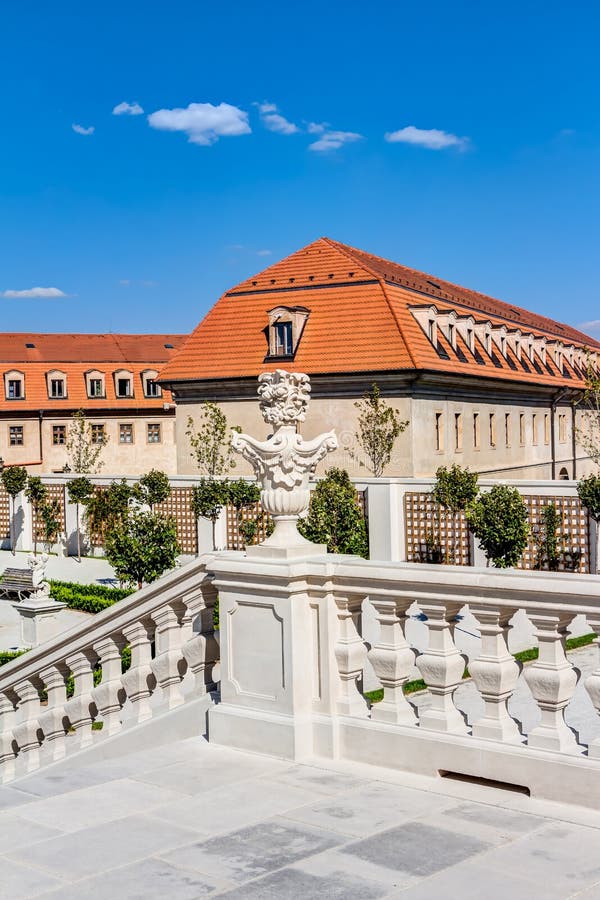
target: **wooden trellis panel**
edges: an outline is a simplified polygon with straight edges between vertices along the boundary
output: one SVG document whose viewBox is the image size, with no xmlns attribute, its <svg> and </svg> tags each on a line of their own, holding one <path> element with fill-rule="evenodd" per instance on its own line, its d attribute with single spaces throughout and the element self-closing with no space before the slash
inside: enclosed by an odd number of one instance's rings
<svg viewBox="0 0 600 900">
<path fill-rule="evenodd" d="M 58 500 L 60 509 L 59 513 L 60 527 L 59 537 L 65 533 L 65 488 L 61 485 L 46 485 L 48 493 L 48 501 Z M 38 543 L 43 541 L 43 523 L 33 512 L 32 519 L 32 537 L 35 541 L 36 535 Z"/>
<path fill-rule="evenodd" d="M 90 543 L 92 547 L 97 548 L 104 547 L 105 539 L 104 530 L 100 531 L 95 531 L 89 534 Z M 94 485 L 94 493 L 100 493 L 106 490 L 106 487 L 98 485 Z M 87 531 L 87 526 L 85 517 L 82 513 L 82 527 L 84 531 Z"/>
<path fill-rule="evenodd" d="M 267 528 L 271 517 L 263 510 L 259 500 L 256 503 L 248 507 L 242 508 L 240 512 L 240 521 L 256 520 L 257 524 L 257 532 L 253 543 L 261 543 L 267 536 Z M 244 545 L 244 541 L 238 530 L 238 514 L 236 508 L 230 504 L 226 508 L 227 549 L 243 549 Z"/>
<path fill-rule="evenodd" d="M 10 538 L 10 498 L 4 487 L 0 485 L 0 541 Z"/>
<path fill-rule="evenodd" d="M 465 516 L 462 511 L 455 517 L 435 502 L 430 493 L 420 492 L 408 492 L 404 495 L 406 558 L 408 562 L 438 562 L 466 566 L 470 565 L 470 538 Z"/>
<path fill-rule="evenodd" d="M 558 571 L 590 572 L 590 542 L 588 513 L 578 497 L 552 496 L 545 497 L 535 496 L 522 496 L 528 508 L 530 531 L 529 543 L 519 564 L 519 568 L 528 569 L 548 568 L 547 564 L 543 564 L 539 557 L 539 548 L 535 538 L 540 534 L 542 523 L 542 509 L 552 503 L 556 506 L 559 519 L 559 523 L 557 531 L 559 556 Z"/>
<path fill-rule="evenodd" d="M 189 487 L 181 488 L 172 488 L 170 495 L 162 502 L 155 506 L 155 511 L 165 516 L 172 516 L 176 522 L 178 542 L 182 553 L 195 555 L 198 551 L 197 532 L 197 523 L 191 505 L 193 488 Z"/>
</svg>

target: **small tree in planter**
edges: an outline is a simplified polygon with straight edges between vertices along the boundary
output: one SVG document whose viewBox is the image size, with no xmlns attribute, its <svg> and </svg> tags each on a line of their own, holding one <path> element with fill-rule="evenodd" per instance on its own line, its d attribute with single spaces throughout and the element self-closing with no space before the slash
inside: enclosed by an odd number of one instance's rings
<svg viewBox="0 0 600 900">
<path fill-rule="evenodd" d="M 140 490 L 141 499 L 148 504 L 153 511 L 155 506 L 167 499 L 171 492 L 171 486 L 168 477 L 164 472 L 153 469 L 141 477 L 138 483 Z"/>
<path fill-rule="evenodd" d="M 488 559 L 495 567 L 502 568 L 514 567 L 520 559 L 528 543 L 529 528 L 527 508 L 518 491 L 514 488 L 500 484 L 493 487 L 490 492 L 480 494 L 466 510 L 467 522 L 480 543 Z"/>
<path fill-rule="evenodd" d="M 600 475 L 591 475 L 586 478 L 581 479 L 577 486 L 577 492 L 582 504 L 586 507 L 591 518 L 597 523 L 596 558 L 596 569 L 600 572 Z"/>
<path fill-rule="evenodd" d="M 37 547 L 38 525 L 40 518 L 41 510 L 47 499 L 48 493 L 47 487 L 43 483 L 40 477 L 29 475 L 25 490 L 25 494 L 31 505 L 33 511 L 35 524 L 34 531 L 34 556 L 37 556 Z"/>
<path fill-rule="evenodd" d="M 128 515 L 130 502 L 138 496 L 137 485 L 129 485 L 123 478 L 120 482 L 114 481 L 106 489 L 94 490 L 86 505 L 86 518 L 88 533 L 92 541 L 94 535 L 98 535 L 101 540 L 97 543 L 102 544 L 108 532 L 117 525 L 125 521 Z"/>
<path fill-rule="evenodd" d="M 156 513 L 139 510 L 131 510 L 127 518 L 114 526 L 107 533 L 105 550 L 107 558 L 120 581 L 137 583 L 138 590 L 142 588 L 144 583 L 151 583 L 161 576 L 164 572 L 174 567 L 179 549 L 177 541 L 176 522 L 171 518 L 165 518 Z"/>
<path fill-rule="evenodd" d="M 361 463 L 371 471 L 374 477 L 381 477 L 385 469 L 390 462 L 392 453 L 396 440 L 409 424 L 408 420 L 402 421 L 398 411 L 389 406 L 381 397 L 381 393 L 377 384 L 373 383 L 371 391 L 366 393 L 361 400 L 354 404 L 358 411 L 358 429 L 355 435 L 356 439 L 364 454 L 366 461 Z M 351 450 L 351 456 L 356 456 Z"/>
<path fill-rule="evenodd" d="M 212 538 L 213 550 L 216 550 L 216 524 L 222 508 L 227 504 L 229 495 L 227 481 L 221 481 L 208 478 L 204 478 L 193 488 L 191 504 L 196 518 L 206 518 L 212 523 Z"/>
<path fill-rule="evenodd" d="M 67 491 L 70 502 L 75 503 L 76 509 L 77 552 L 78 560 L 81 563 L 81 533 L 80 510 L 81 505 L 86 505 L 94 494 L 94 488 L 92 483 L 87 477 L 81 477 L 69 481 L 67 485 Z"/>
<path fill-rule="evenodd" d="M 50 552 L 57 540 L 60 533 L 61 525 L 61 519 L 60 515 L 61 509 L 61 505 L 58 500 L 54 499 L 43 503 L 40 509 L 40 516 L 42 524 L 43 534 L 47 552 Z"/>
<path fill-rule="evenodd" d="M 257 484 L 243 479 L 237 479 L 228 483 L 228 503 L 232 505 L 236 511 L 236 525 L 237 529 L 244 542 L 244 546 L 252 542 L 256 535 L 258 528 L 256 519 L 243 521 L 242 518 L 243 510 L 253 506 L 260 500 L 260 490 Z"/>
<path fill-rule="evenodd" d="M 338 468 L 330 468 L 318 483 L 311 497 L 308 516 L 298 522 L 298 529 L 305 538 L 316 543 L 326 544 L 329 553 L 353 554 L 368 558 L 368 541 L 365 520 L 357 499 L 356 490 L 346 471 Z"/>
<path fill-rule="evenodd" d="M 27 473 L 25 468 L 20 466 L 12 466 L 4 469 L 1 476 L 3 486 L 10 498 L 10 537 L 11 551 L 14 557 L 16 553 L 15 546 L 16 541 L 14 525 L 16 496 L 23 491 L 27 483 Z"/>
<path fill-rule="evenodd" d="M 478 475 L 455 464 L 450 468 L 443 466 L 438 468 L 436 472 L 436 482 L 432 491 L 434 500 L 443 508 L 451 514 L 455 539 L 458 531 L 458 524 L 460 512 L 466 510 L 467 506 L 475 499 L 478 493 Z"/>
</svg>

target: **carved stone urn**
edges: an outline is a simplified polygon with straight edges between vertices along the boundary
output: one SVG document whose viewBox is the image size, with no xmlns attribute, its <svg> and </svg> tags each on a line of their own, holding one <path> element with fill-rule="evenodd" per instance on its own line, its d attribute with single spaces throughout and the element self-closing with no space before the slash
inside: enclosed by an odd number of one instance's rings
<svg viewBox="0 0 600 900">
<path fill-rule="evenodd" d="M 297 431 L 297 425 L 305 419 L 310 397 L 310 381 L 308 375 L 277 370 L 259 376 L 258 392 L 261 412 L 265 422 L 273 427 L 273 434 L 264 442 L 245 434 L 233 434 L 231 446 L 252 464 L 261 487 L 261 504 L 273 519 L 275 527 L 272 535 L 260 544 L 247 548 L 247 555 L 279 558 L 296 557 L 326 553 L 326 547 L 306 540 L 297 529 L 297 520 L 308 509 L 310 498 L 309 477 L 321 459 L 339 446 L 333 430 L 305 442 Z"/>
</svg>

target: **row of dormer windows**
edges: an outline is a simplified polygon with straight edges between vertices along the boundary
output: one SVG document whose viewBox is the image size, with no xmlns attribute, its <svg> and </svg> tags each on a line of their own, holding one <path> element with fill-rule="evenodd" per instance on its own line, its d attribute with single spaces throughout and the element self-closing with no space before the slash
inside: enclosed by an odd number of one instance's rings
<svg viewBox="0 0 600 900">
<path fill-rule="evenodd" d="M 485 446 L 492 449 L 498 446 L 498 426 L 502 428 L 502 439 L 506 448 L 511 448 L 515 435 L 512 431 L 518 426 L 519 446 L 525 446 L 529 444 L 536 446 L 540 444 L 549 445 L 551 441 L 551 418 L 549 413 L 532 413 L 530 417 L 524 413 L 519 413 L 518 418 L 511 413 L 504 413 L 499 423 L 496 413 L 489 412 L 486 417 L 478 412 L 473 412 L 470 421 L 471 436 L 470 443 L 473 449 L 481 449 L 485 437 Z M 454 451 L 463 451 L 465 443 L 465 424 L 469 422 L 465 414 L 456 411 L 450 419 L 452 430 L 451 438 Z M 434 421 L 435 433 L 435 450 L 443 453 L 447 444 L 447 425 L 443 412 L 436 412 Z M 563 444 L 568 438 L 568 428 L 567 415 L 559 412 L 557 420 L 558 441 Z"/>
<path fill-rule="evenodd" d="M 4 373 L 5 400 L 22 400 L 26 398 L 26 375 L 18 370 Z M 50 371 L 46 376 L 48 399 L 53 400 L 68 399 L 68 379 L 67 374 L 59 371 Z M 135 378 L 134 373 L 127 370 L 119 370 L 112 375 L 114 384 L 115 396 L 119 399 L 129 399 L 135 397 Z M 84 374 L 87 398 L 92 399 L 106 399 L 106 379 L 104 373 L 97 371 L 91 371 Z M 155 380 L 158 373 L 152 369 L 141 373 L 141 384 L 143 395 L 146 399 L 158 398 L 162 397 L 162 390 Z"/>
<path fill-rule="evenodd" d="M 550 340 L 546 337 L 522 332 L 519 328 L 509 329 L 504 325 L 495 326 L 489 321 L 477 321 L 472 315 L 460 316 L 454 310 L 440 311 L 434 305 L 426 307 L 412 307 L 411 312 L 434 347 L 438 350 L 438 331 L 442 334 L 453 350 L 457 351 L 457 336 L 460 336 L 473 355 L 477 352 L 476 337 L 485 350 L 488 356 L 493 357 L 495 347 L 504 359 L 508 359 L 509 349 L 519 362 L 527 360 L 535 367 L 537 356 L 545 366 L 549 355 L 558 371 L 562 373 L 565 361 L 585 375 L 589 365 L 598 372 L 599 361 L 598 354 L 559 340 Z"/>
</svg>

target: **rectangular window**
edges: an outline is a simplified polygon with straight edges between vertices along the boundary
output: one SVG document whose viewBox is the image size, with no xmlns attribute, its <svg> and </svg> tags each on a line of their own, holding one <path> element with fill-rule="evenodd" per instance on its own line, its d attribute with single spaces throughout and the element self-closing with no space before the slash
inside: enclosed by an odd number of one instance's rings
<svg viewBox="0 0 600 900">
<path fill-rule="evenodd" d="M 443 420 L 443 414 L 439 412 L 435 414 L 435 428 L 436 450 L 441 452 L 444 448 Z"/>
<path fill-rule="evenodd" d="M 473 445 L 475 449 L 479 449 L 480 445 L 480 418 L 479 413 L 473 413 Z"/>
<path fill-rule="evenodd" d="M 532 441 L 533 445 L 537 445 L 538 441 L 538 415 L 533 413 L 532 418 Z"/>
<path fill-rule="evenodd" d="M 102 379 L 89 379 L 89 394 L 90 398 L 102 398 L 104 395 L 103 383 Z"/>
<path fill-rule="evenodd" d="M 492 448 L 496 447 L 496 421 L 494 413 L 489 413 L 489 443 Z"/>
<path fill-rule="evenodd" d="M 162 394 L 160 386 L 152 379 L 146 379 L 145 384 L 145 395 L 149 398 L 160 397 Z"/>
<path fill-rule="evenodd" d="M 50 379 L 50 397 L 56 399 L 65 397 L 65 383 L 63 379 Z"/>
<path fill-rule="evenodd" d="M 546 445 L 550 443 L 550 418 L 549 414 L 544 414 L 544 442 Z"/>
<path fill-rule="evenodd" d="M 133 443 L 133 425 L 129 423 L 125 424 L 119 424 L 119 442 L 122 444 L 129 444 Z"/>
<path fill-rule="evenodd" d="M 434 337 L 434 320 L 428 320 L 428 336 L 429 340 L 433 343 Z"/>
<path fill-rule="evenodd" d="M 525 415 L 520 413 L 519 420 L 519 434 L 520 442 L 521 446 L 525 445 L 525 436 L 526 438 L 525 429 Z"/>
<path fill-rule="evenodd" d="M 564 415 L 559 415 L 559 439 L 561 442 L 565 442 L 567 438 L 566 415 L 562 414 Z"/>
<path fill-rule="evenodd" d="M 510 444 L 511 428 L 511 417 L 510 413 L 505 413 L 505 446 L 510 448 L 511 442 Z"/>
<path fill-rule="evenodd" d="M 52 441 L 53 445 L 64 445 L 66 442 L 66 425 L 53 425 L 52 428 Z"/>
<path fill-rule="evenodd" d="M 147 443 L 161 443 L 161 428 L 160 424 L 153 423 L 147 425 Z"/>
<path fill-rule="evenodd" d="M 23 426 L 9 426 L 9 442 L 10 446 L 23 446 Z"/>
<path fill-rule="evenodd" d="M 292 342 L 292 322 L 275 323 L 275 355 L 282 356 L 292 355 L 293 351 Z"/>
<path fill-rule="evenodd" d="M 131 386 L 131 378 L 117 378 L 117 396 L 121 398 L 128 397 L 132 397 Z"/>
<path fill-rule="evenodd" d="M 458 451 L 462 450 L 463 442 L 463 431 L 462 414 L 456 412 L 455 417 L 455 449 Z"/>
<path fill-rule="evenodd" d="M 104 424 L 91 424 L 91 440 L 93 444 L 105 444 L 105 428 Z"/>
<path fill-rule="evenodd" d="M 448 330 L 449 342 L 453 348 L 455 345 L 455 335 L 454 326 L 451 322 L 448 326 Z"/>
<path fill-rule="evenodd" d="M 23 395 L 22 390 L 22 383 L 20 379 L 8 380 L 8 399 L 21 399 Z"/>
</svg>

